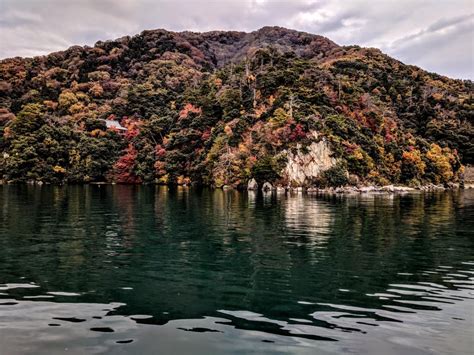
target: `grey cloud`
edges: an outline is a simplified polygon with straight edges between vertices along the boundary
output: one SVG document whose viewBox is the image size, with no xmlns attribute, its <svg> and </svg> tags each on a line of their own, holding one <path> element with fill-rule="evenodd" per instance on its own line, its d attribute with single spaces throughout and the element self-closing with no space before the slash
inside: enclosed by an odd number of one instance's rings
<svg viewBox="0 0 474 355">
<path fill-rule="evenodd" d="M 418 65 L 428 70 L 460 78 L 474 78 L 472 67 L 473 57 L 473 20 L 474 6 L 471 0 L 452 0 L 448 1 L 428 0 L 380 0 L 376 2 L 365 0 L 338 1 L 334 0 L 129 0 L 41 0 L 0 0 L 0 57 L 40 55 L 65 48 L 72 45 L 91 45 L 98 41 L 136 34 L 146 29 L 161 28 L 178 31 L 234 30 L 252 31 L 266 25 L 277 25 L 323 35 L 340 44 L 354 44 L 377 47 L 407 63 Z"/>
<path fill-rule="evenodd" d="M 474 14 L 469 14 L 467 15 L 459 16 L 452 18 L 444 18 L 437 21 L 426 28 L 416 33 L 401 38 L 394 42 L 393 46 L 401 46 L 405 43 L 416 40 L 424 36 L 429 35 L 432 33 L 452 27 L 460 26 L 462 24 L 474 19 Z M 471 24 L 471 35 L 472 33 L 472 22 Z M 469 28 L 466 29 L 469 30 Z"/>
<path fill-rule="evenodd" d="M 474 13 L 458 16 L 451 18 L 444 18 L 437 21 L 431 25 L 427 28 L 427 32 L 431 32 L 439 30 L 458 24 L 465 22 L 474 18 Z"/>
<path fill-rule="evenodd" d="M 28 26 L 32 24 L 40 23 L 42 18 L 34 14 L 28 12 L 14 11 L 7 11 L 0 14 L 0 27 L 15 27 Z"/>
<path fill-rule="evenodd" d="M 474 48 L 472 35 L 473 31 L 473 27 L 472 23 L 464 22 L 460 22 L 448 32 L 430 31 L 424 32 L 423 36 L 418 36 L 410 40 L 406 40 L 394 49 L 393 54 L 397 57 L 404 58 L 408 63 L 415 63 L 424 68 L 437 68 L 436 72 L 443 73 L 452 77 L 465 78 L 474 78 L 474 65 L 473 58 Z"/>
<path fill-rule="evenodd" d="M 330 33 L 336 30 L 341 29 L 347 27 L 344 23 L 344 21 L 353 18 L 357 16 L 358 12 L 356 11 L 345 11 L 341 13 L 334 16 L 327 16 L 320 20 L 312 22 L 307 26 L 311 29 L 315 30 L 319 33 Z"/>
</svg>

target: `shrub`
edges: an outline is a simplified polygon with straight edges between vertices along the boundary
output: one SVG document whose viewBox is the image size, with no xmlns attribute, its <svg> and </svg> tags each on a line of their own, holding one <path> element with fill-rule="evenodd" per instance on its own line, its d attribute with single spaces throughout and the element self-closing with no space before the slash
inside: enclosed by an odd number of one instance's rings
<svg viewBox="0 0 474 355">
<path fill-rule="evenodd" d="M 349 183 L 348 174 L 346 169 L 343 164 L 340 163 L 336 165 L 321 173 L 317 183 L 320 187 L 338 187 L 346 185 Z"/>
<path fill-rule="evenodd" d="M 421 179 L 425 172 L 426 164 L 423 162 L 420 151 L 417 149 L 412 149 L 414 150 L 404 152 L 402 158 L 402 170 L 401 177 L 403 181 L 410 181 L 414 179 L 419 180 Z"/>
<path fill-rule="evenodd" d="M 277 165 L 278 165 L 274 158 L 269 155 L 267 155 L 257 160 L 255 164 L 252 169 L 252 176 L 256 179 L 259 184 L 263 183 L 265 181 L 274 181 L 280 177 L 279 172 Z"/>
</svg>

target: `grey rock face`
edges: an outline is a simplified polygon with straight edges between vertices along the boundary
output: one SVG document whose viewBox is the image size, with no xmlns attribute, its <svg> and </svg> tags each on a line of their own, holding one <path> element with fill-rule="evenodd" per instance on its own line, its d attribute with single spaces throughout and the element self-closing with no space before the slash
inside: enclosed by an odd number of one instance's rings
<svg viewBox="0 0 474 355">
<path fill-rule="evenodd" d="M 376 190 L 377 189 L 373 186 L 364 186 L 366 187 L 362 187 L 358 190 L 362 193 L 366 193 L 375 192 Z"/>
<path fill-rule="evenodd" d="M 250 179 L 248 183 L 247 190 L 252 191 L 258 190 L 258 185 L 255 179 L 253 178 L 251 179 Z"/>
<path fill-rule="evenodd" d="M 272 184 L 268 182 L 265 182 L 262 187 L 262 191 L 265 192 L 271 191 L 273 188 Z"/>
<path fill-rule="evenodd" d="M 337 160 L 331 156 L 332 152 L 327 142 L 323 138 L 321 141 L 312 143 L 303 150 L 303 148 L 299 143 L 297 146 L 296 154 L 291 151 L 287 152 L 287 163 L 283 173 L 289 182 L 297 186 L 303 186 L 315 178 L 322 172 L 334 166 L 337 162 Z M 313 137 L 317 138 L 317 134 L 313 133 Z"/>
</svg>

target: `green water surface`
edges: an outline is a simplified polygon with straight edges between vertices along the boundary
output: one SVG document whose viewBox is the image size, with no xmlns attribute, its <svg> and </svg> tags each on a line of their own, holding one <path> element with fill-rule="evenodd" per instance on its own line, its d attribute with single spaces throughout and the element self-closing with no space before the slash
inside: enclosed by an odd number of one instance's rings
<svg viewBox="0 0 474 355">
<path fill-rule="evenodd" d="M 201 189 L 118 185 L 114 186 L 0 186 L 0 354 L 321 354 L 360 353 L 379 354 L 472 354 L 474 342 L 474 190 L 431 194 L 334 196 L 282 195 Z"/>
</svg>

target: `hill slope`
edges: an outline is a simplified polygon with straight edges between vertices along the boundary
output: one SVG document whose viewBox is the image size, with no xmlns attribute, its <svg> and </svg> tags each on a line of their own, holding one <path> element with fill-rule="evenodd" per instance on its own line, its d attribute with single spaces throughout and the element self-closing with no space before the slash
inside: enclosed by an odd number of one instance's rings
<svg viewBox="0 0 474 355">
<path fill-rule="evenodd" d="M 0 60 L 0 178 L 6 181 L 90 182 L 95 181 L 184 183 L 193 182 L 218 186 L 244 184 L 250 177 L 296 185 L 338 185 L 350 182 L 419 184 L 429 182 L 444 183 L 458 179 L 463 163 L 472 163 L 474 159 L 472 82 L 449 79 L 402 63 L 374 49 L 340 46 L 323 37 L 277 27 L 266 27 L 251 33 L 238 32 L 178 33 L 161 30 L 145 31 L 139 35 L 98 43 L 93 47 L 74 47 L 42 57 Z M 128 130 L 124 132 L 106 126 L 106 120 L 118 121 Z"/>
</svg>

